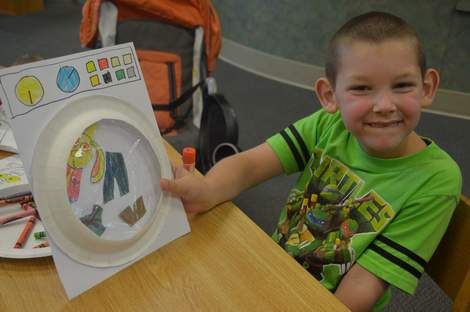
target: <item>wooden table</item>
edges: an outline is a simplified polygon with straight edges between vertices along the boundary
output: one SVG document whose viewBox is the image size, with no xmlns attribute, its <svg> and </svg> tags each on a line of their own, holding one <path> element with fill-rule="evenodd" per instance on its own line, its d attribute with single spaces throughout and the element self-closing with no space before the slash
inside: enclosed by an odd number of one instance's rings
<svg viewBox="0 0 470 312">
<path fill-rule="evenodd" d="M 0 311 L 220 311 L 348 311 L 346 307 L 329 292 L 232 203 L 225 203 L 204 214 L 191 218 L 190 223 L 192 231 L 137 262 L 74 299 L 68 302 L 51 257 L 31 259 L 10 259 L 0 258 Z M 180 160 L 179 154 L 167 144 L 167 149 L 171 159 Z"/>
</svg>

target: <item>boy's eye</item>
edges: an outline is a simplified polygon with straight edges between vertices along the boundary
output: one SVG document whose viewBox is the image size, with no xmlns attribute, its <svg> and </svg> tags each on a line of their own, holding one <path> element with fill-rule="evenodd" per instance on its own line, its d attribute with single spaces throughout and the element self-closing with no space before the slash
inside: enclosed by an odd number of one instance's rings
<svg viewBox="0 0 470 312">
<path fill-rule="evenodd" d="M 365 85 L 354 85 L 349 88 L 348 87 L 349 91 L 353 91 L 355 93 L 365 93 L 371 90 L 371 88 L 369 86 Z"/>
<path fill-rule="evenodd" d="M 371 89 L 369 87 L 364 85 L 359 85 L 361 86 L 355 86 L 351 87 L 351 90 L 358 90 L 360 91 L 367 90 Z"/>
<path fill-rule="evenodd" d="M 409 82 L 400 82 L 393 85 L 393 89 L 398 89 L 400 91 L 408 91 L 412 89 L 415 85 L 415 83 Z"/>
</svg>

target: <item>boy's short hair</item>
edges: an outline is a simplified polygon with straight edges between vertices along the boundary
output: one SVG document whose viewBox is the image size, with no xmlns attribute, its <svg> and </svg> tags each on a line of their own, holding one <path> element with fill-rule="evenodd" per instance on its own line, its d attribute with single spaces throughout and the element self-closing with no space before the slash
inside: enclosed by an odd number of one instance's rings
<svg viewBox="0 0 470 312">
<path fill-rule="evenodd" d="M 426 70 L 426 60 L 422 46 L 415 30 L 412 26 L 402 19 L 394 15 L 383 12 L 370 12 L 355 17 L 346 22 L 334 35 L 330 41 L 328 48 L 326 59 L 325 73 L 328 80 L 335 86 L 339 64 L 339 47 L 343 44 L 355 41 L 360 41 L 372 43 L 379 43 L 391 39 L 407 39 L 415 46 L 418 64 L 420 68 L 423 78 Z"/>
</svg>

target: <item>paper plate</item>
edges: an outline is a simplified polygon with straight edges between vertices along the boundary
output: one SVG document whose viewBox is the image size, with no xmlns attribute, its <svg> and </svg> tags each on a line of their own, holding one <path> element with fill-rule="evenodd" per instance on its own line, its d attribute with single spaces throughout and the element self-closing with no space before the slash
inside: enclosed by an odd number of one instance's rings
<svg viewBox="0 0 470 312">
<path fill-rule="evenodd" d="M 51 247 L 37 248 L 32 248 L 44 242 L 46 240 L 35 240 L 33 233 L 45 230 L 40 220 L 37 220 L 23 248 L 13 248 L 29 217 L 25 217 L 0 226 L 0 257 L 9 258 L 33 258 L 49 256 L 51 255 Z M 0 209 L 0 215 L 3 215 L 23 210 L 19 204 L 12 204 L 1 208 Z"/>
<path fill-rule="evenodd" d="M 171 169 L 160 137 L 154 124 L 139 110 L 132 105 L 114 97 L 104 96 L 90 96 L 69 103 L 55 115 L 42 131 L 35 147 L 32 165 L 34 197 L 47 232 L 63 252 L 80 263 L 96 267 L 107 267 L 121 265 L 133 260 L 143 253 L 158 236 L 169 208 L 169 195 L 161 191 L 159 183 L 161 177 L 171 178 Z"/>
</svg>

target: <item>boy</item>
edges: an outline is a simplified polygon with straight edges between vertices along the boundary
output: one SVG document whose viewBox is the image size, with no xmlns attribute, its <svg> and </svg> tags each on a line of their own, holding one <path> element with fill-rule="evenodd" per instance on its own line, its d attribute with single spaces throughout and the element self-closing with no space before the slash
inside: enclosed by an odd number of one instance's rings
<svg viewBox="0 0 470 312">
<path fill-rule="evenodd" d="M 181 197 L 187 211 L 191 213 L 200 213 L 224 201 L 230 200 L 247 188 L 282 173 L 304 171 L 290 193 L 272 238 L 353 311 L 380 310 L 390 298 L 389 284 L 393 285 L 408 293 L 414 293 L 420 276 L 444 233 L 459 198 L 462 177 L 456 163 L 430 139 L 418 136 L 414 131 L 420 118 L 421 109 L 432 104 L 439 82 L 439 75 L 435 69 L 427 69 L 424 54 L 414 29 L 403 20 L 387 13 L 371 12 L 352 19 L 339 29 L 330 42 L 326 66 L 326 78 L 319 78 L 314 87 L 323 109 L 295 123 L 253 149 L 222 160 L 204 178 L 191 175 L 177 167 L 175 181 L 161 180 L 161 188 Z"/>
</svg>

